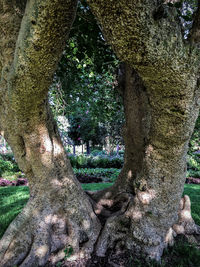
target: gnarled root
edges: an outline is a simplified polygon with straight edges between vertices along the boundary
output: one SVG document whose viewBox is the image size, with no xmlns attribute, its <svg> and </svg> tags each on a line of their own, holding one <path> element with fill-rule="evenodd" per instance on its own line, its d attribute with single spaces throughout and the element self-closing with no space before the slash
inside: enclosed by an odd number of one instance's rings
<svg viewBox="0 0 200 267">
<path fill-rule="evenodd" d="M 96 246 L 96 252 L 99 257 L 104 257 L 108 249 L 123 251 L 123 249 L 134 250 L 135 253 L 142 253 L 148 257 L 159 261 L 163 251 L 168 245 L 174 245 L 174 237 L 178 234 L 184 234 L 187 236 L 194 234 L 199 234 L 200 229 L 194 222 L 191 215 L 190 200 L 188 196 L 184 196 L 181 202 L 178 222 L 172 226 L 166 234 L 166 228 L 161 228 L 160 220 L 163 218 L 151 219 L 152 215 L 148 209 L 148 205 L 144 205 L 144 209 L 142 209 L 140 198 L 127 193 L 121 193 L 112 200 L 111 199 L 98 202 L 98 205 L 105 208 L 105 204 L 111 213 L 104 226 Z M 119 210 L 112 213 L 116 206 L 120 207 L 120 202 L 122 202 Z M 97 207 L 97 211 L 102 210 Z"/>
<path fill-rule="evenodd" d="M 54 264 L 65 257 L 64 249 L 67 247 L 71 247 L 73 251 L 73 257 L 87 257 L 92 253 L 94 244 L 100 231 L 100 225 L 96 217 L 91 208 L 87 207 L 83 208 L 83 204 L 79 206 L 79 210 L 73 210 L 72 203 L 68 203 L 68 207 L 64 202 L 62 207 L 57 203 L 52 203 L 51 201 L 35 198 L 37 199 L 30 199 L 28 203 L 24 209 L 10 225 L 0 242 L 0 266 L 8 267 L 12 267 L 16 265 L 21 267 L 28 266 L 44 266 L 48 261 Z"/>
<path fill-rule="evenodd" d="M 175 224 L 174 224 L 172 228 L 175 233 L 174 235 L 182 234 L 186 236 L 188 239 L 188 241 L 193 240 L 191 239 L 196 240 L 190 236 L 200 235 L 200 227 L 197 225 L 195 223 L 192 217 L 191 212 L 191 202 L 189 196 L 185 195 L 181 200 L 180 203 L 180 207 L 178 215 L 178 222 Z"/>
<path fill-rule="evenodd" d="M 181 200 L 178 215 L 178 220 L 169 230 L 165 238 L 166 247 L 167 246 L 173 246 L 174 244 L 174 238 L 178 235 L 184 235 L 190 243 L 197 243 L 196 237 L 200 235 L 200 226 L 196 225 L 192 217 L 191 212 L 191 204 L 189 196 L 185 195 Z"/>
</svg>

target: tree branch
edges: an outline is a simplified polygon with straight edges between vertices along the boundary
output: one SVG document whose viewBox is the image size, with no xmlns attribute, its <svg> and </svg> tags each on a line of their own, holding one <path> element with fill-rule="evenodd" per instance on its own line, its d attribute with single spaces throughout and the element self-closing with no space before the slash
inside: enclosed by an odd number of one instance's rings
<svg viewBox="0 0 200 267">
<path fill-rule="evenodd" d="M 17 1 L 10 1 L 0 0 L 0 78 L 7 76 L 7 74 L 9 70 L 10 65 L 11 65 L 13 60 L 16 42 L 18 35 L 19 31 L 27 0 Z"/>
<path fill-rule="evenodd" d="M 77 2 L 76 0 L 46 0 L 42 1 L 36 0 L 28 1 L 22 22 L 16 46 L 14 61 L 9 83 L 10 85 L 10 91 L 12 108 L 22 116 L 26 114 L 31 114 L 32 111 L 37 110 L 36 106 L 43 104 L 50 85 L 52 81 L 52 77 L 65 45 L 65 41 L 70 30 L 75 14 Z"/>
<path fill-rule="evenodd" d="M 124 1 L 126 0 L 116 1 L 111 0 L 107 1 L 103 0 L 87 0 L 93 13 L 94 13 L 99 22 L 102 26 L 105 39 L 107 40 L 117 54 L 121 61 L 126 62 L 133 65 L 134 61 L 134 67 L 147 66 L 151 62 L 157 62 L 158 65 L 163 61 L 163 57 L 168 57 L 169 63 L 171 62 L 171 58 L 174 57 L 174 50 L 178 47 L 183 47 L 183 40 L 180 23 L 177 19 L 177 15 L 173 8 L 168 8 L 168 6 L 160 1 Z M 155 16 L 156 13 L 160 13 L 156 17 Z"/>
</svg>

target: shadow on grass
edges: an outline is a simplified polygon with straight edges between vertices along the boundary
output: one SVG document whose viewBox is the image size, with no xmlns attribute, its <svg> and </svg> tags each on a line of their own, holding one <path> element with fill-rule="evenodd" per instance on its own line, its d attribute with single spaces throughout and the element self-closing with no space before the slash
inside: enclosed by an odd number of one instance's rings
<svg viewBox="0 0 200 267">
<path fill-rule="evenodd" d="M 9 225 L 21 211 L 26 204 L 29 198 L 29 191 L 28 187 L 3 187 L 1 188 L 0 189 L 0 208 L 1 206 L 0 213 L 0 238 L 1 238 Z"/>
</svg>

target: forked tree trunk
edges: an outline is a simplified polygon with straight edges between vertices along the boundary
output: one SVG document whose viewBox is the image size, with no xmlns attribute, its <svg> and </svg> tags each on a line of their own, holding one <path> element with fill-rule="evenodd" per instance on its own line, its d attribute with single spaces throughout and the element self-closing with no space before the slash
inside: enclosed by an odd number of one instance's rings
<svg viewBox="0 0 200 267">
<path fill-rule="evenodd" d="M 13 150 L 16 160 L 29 179 L 31 196 L 27 205 L 8 228 L 0 242 L 0 266 L 44 266 L 49 259 L 53 263 L 64 257 L 64 247 L 73 247 L 75 257 L 89 255 L 94 251 L 100 256 L 104 256 L 108 249 L 132 250 L 142 252 L 151 258 L 160 259 L 164 247 L 169 243 L 173 243 L 173 235 L 180 233 L 190 234 L 199 231 L 191 218 L 189 200 L 187 196 L 180 202 L 185 178 L 187 145 L 198 113 L 199 103 L 198 57 L 196 48 L 184 44 L 177 21 L 173 22 L 170 18 L 163 23 L 155 22 L 153 17 L 159 1 L 130 1 L 127 6 L 127 1 L 89 1 L 103 26 L 107 39 L 113 46 L 122 61 L 126 62 L 124 94 L 123 92 L 126 120 L 124 132 L 125 140 L 125 161 L 123 169 L 115 185 L 109 189 L 91 195 L 91 200 L 82 190 L 67 159 L 48 105 L 47 93 L 54 70 L 64 47 L 64 41 L 73 20 L 76 1 L 59 0 L 27 1 L 25 15 L 24 10 L 26 1 L 17 2 L 18 6 L 13 6 L 11 2 L 0 1 L 1 38 L 4 42 L 0 43 L 1 49 L 0 67 L 1 71 L 0 94 L 0 129 Z M 99 223 L 98 216 L 103 224 Z"/>
</svg>

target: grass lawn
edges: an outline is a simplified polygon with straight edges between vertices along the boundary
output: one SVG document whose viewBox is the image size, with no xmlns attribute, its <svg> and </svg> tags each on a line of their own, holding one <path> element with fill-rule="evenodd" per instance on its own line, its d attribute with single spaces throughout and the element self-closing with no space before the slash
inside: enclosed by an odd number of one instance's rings
<svg viewBox="0 0 200 267">
<path fill-rule="evenodd" d="M 6 187 L 0 187 L 0 239 L 10 223 L 17 215 L 25 205 L 29 198 L 29 189 L 27 186 L 23 186 L 15 187 L 10 186 Z"/>
<path fill-rule="evenodd" d="M 0 187 L 0 239 L 10 223 L 17 215 L 25 205 L 29 198 L 29 189 L 27 186 L 14 187 Z M 181 244 L 165 253 L 167 258 L 173 258 L 173 261 L 170 260 L 171 263 L 167 263 L 162 261 L 162 265 L 153 264 L 148 266 L 170 266 L 183 267 L 181 266 L 188 267 L 196 267 L 200 266 L 200 251 L 187 245 L 181 243 Z M 200 185 L 187 184 L 185 185 L 184 194 L 189 195 L 192 203 L 192 215 L 196 223 L 200 225 Z M 91 190 L 91 191 L 103 189 L 112 185 L 112 183 L 92 183 L 88 184 L 82 184 L 83 190 Z M 139 264 L 134 266 L 143 266 Z"/>
<path fill-rule="evenodd" d="M 196 223 L 196 224 L 200 225 L 200 185 L 190 184 L 185 184 L 184 190 L 184 194 L 187 195 L 189 195 L 191 200 L 191 206 L 192 214 L 193 218 Z M 199 265 L 200 267 L 200 262 Z"/>
<path fill-rule="evenodd" d="M 82 188 L 85 190 L 90 191 L 102 190 L 102 189 L 110 187 L 113 183 L 89 183 L 87 184 L 82 184 Z"/>
</svg>

